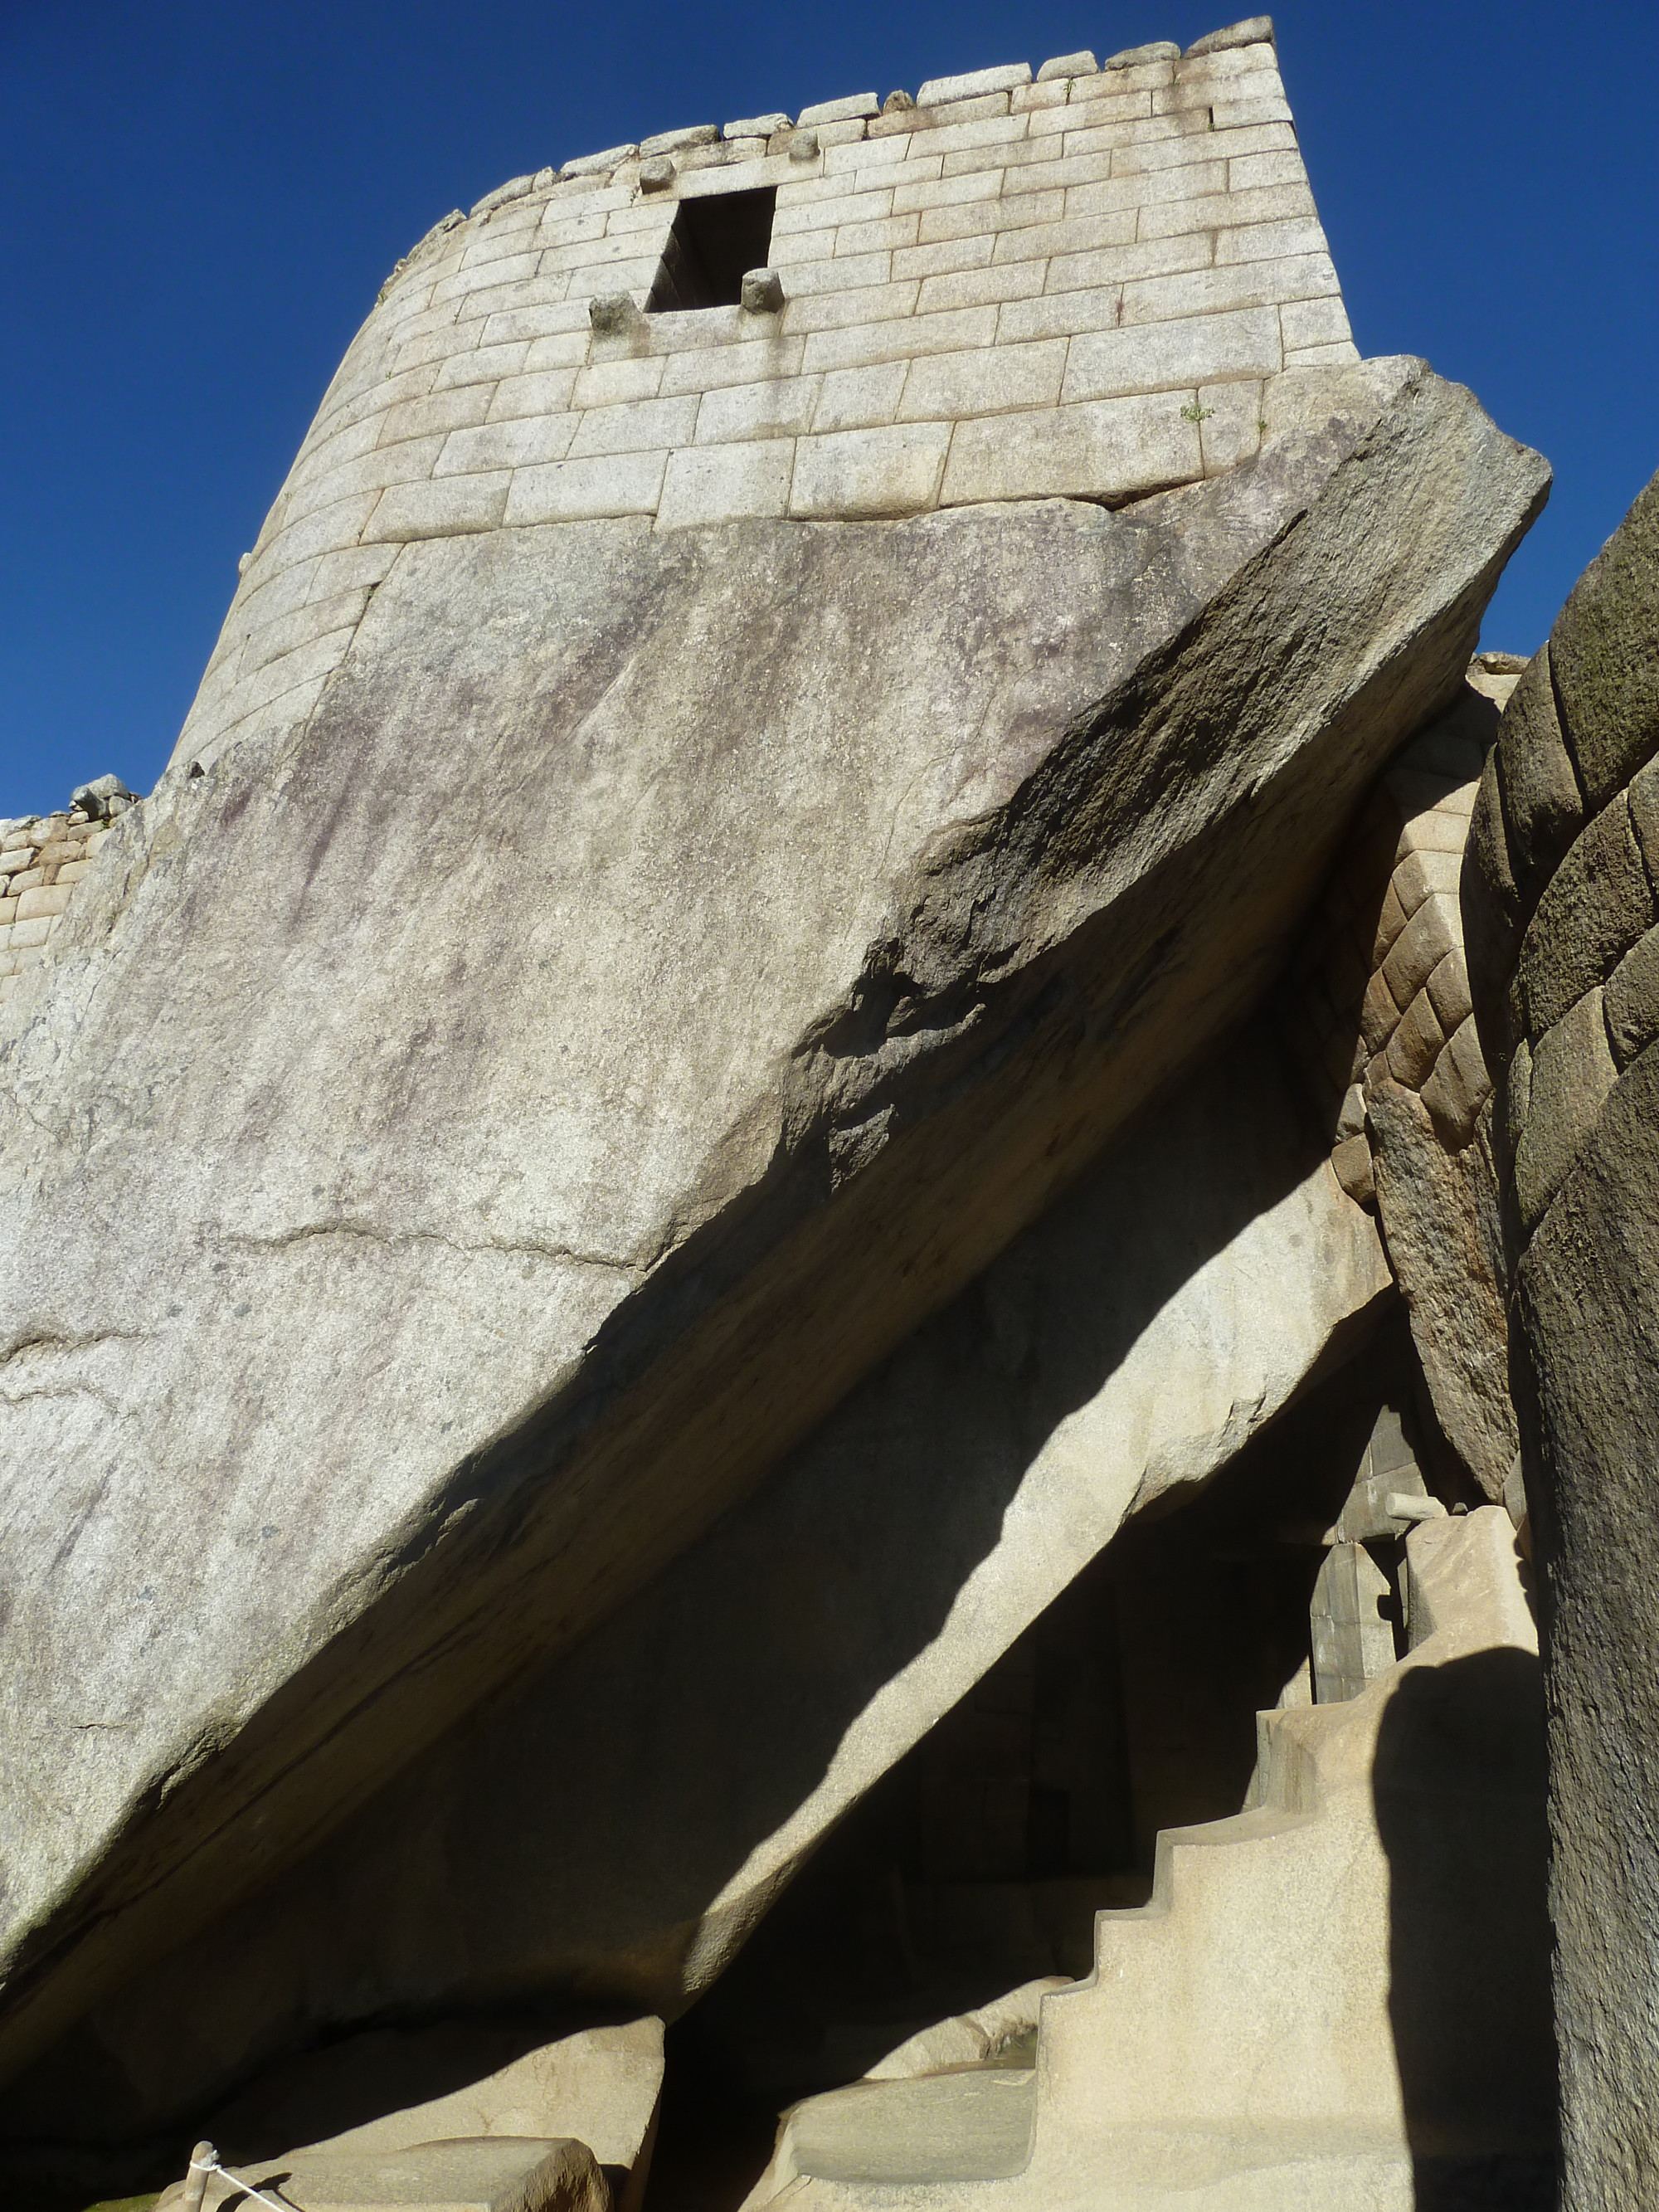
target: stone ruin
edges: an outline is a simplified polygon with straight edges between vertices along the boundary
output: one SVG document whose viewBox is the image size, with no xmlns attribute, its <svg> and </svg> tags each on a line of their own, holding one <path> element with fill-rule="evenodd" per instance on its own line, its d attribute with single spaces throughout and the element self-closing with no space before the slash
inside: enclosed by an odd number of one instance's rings
<svg viewBox="0 0 1659 2212">
<path fill-rule="evenodd" d="M 1358 360 L 1285 100 L 1268 20 L 1198 40 L 1008 68 L 649 139 L 518 179 L 434 228 L 387 279 L 258 538 L 170 765 L 146 799 L 103 777 L 60 814 L 0 830 L 5 1770 L 0 1817 L 0 2164 L 9 2203 L 357 2206 L 1302 2212 L 1553 2203 L 1559 2155 L 1572 2212 L 1654 2202 L 1655 1722 L 1644 1551 L 1654 1451 L 1652 1147 L 1659 577 L 1650 490 L 1531 662 L 1475 651 L 1483 611 L 1549 472 L 1419 360 Z"/>
</svg>

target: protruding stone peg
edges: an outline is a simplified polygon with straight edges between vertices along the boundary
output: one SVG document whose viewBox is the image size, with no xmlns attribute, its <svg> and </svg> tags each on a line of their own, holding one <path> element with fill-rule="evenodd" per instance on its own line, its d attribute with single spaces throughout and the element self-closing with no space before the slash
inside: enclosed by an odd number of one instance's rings
<svg viewBox="0 0 1659 2212">
<path fill-rule="evenodd" d="M 219 2166 L 218 2154 L 216 2146 L 209 2141 L 197 2142 L 191 2151 L 180 2203 L 180 2212 L 200 2212 L 209 2178 Z"/>
<path fill-rule="evenodd" d="M 783 305 L 784 295 L 781 276 L 775 269 L 763 268 L 747 272 L 742 278 L 740 291 L 740 305 L 743 311 L 750 313 L 771 313 L 778 312 Z"/>
</svg>

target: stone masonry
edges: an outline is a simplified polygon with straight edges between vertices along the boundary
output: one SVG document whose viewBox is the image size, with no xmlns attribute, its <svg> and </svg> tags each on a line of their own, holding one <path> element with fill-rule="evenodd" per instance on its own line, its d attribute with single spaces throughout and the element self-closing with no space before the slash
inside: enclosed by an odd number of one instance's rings
<svg viewBox="0 0 1659 2212">
<path fill-rule="evenodd" d="M 780 115 L 669 132 L 515 179 L 439 224 L 396 269 L 334 380 L 252 555 L 174 757 L 183 769 L 251 734 L 301 723 L 343 659 L 370 599 L 406 543 L 519 526 L 638 514 L 663 530 L 747 517 L 889 518 L 978 502 L 1061 495 L 1115 503 L 1219 472 L 1254 453 L 1272 424 L 1271 386 L 1286 370 L 1346 364 L 1358 358 L 1279 75 L 1269 21 L 1257 17 L 1194 46 L 1142 47 L 1100 68 L 1088 54 L 933 81 L 909 97 L 858 95 Z M 781 306 L 645 312 L 682 205 L 755 190 L 776 191 L 769 259 Z"/>
<path fill-rule="evenodd" d="M 81 804 L 46 815 L 0 822 L 0 1005 L 15 991 L 17 978 L 42 959 L 75 884 L 86 872 L 92 856 L 108 836 L 108 819 L 125 808 L 127 795 L 121 794 L 100 802 L 94 799 L 95 814 Z"/>
</svg>

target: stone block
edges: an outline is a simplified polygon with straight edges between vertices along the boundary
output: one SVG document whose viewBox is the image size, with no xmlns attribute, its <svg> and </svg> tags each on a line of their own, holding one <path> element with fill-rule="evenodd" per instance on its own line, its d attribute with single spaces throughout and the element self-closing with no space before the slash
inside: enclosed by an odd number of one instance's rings
<svg viewBox="0 0 1659 2212">
<path fill-rule="evenodd" d="M 832 371 L 818 380 L 819 398 L 811 428 L 820 433 L 878 426 L 894 421 L 910 363 L 902 360 L 871 367 Z"/>
<path fill-rule="evenodd" d="M 538 273 L 543 251 L 538 247 L 526 251 L 521 246 L 514 253 L 487 262 L 480 266 L 462 269 L 434 287 L 433 300 L 434 307 L 464 299 L 468 295 L 515 280 L 532 278 Z"/>
<path fill-rule="evenodd" d="M 873 327 L 880 330 L 882 337 L 892 336 L 890 326 L 901 319 L 908 320 L 914 315 L 918 288 L 915 279 L 804 297 L 790 301 L 786 327 L 793 338 L 834 331 L 860 336 Z"/>
<path fill-rule="evenodd" d="M 703 394 L 696 416 L 695 443 L 699 447 L 756 439 L 793 438 L 811 429 L 823 381 L 822 378 L 789 379 L 764 380 L 718 389 Z"/>
<path fill-rule="evenodd" d="M 582 369 L 573 380 L 572 404 L 577 411 L 626 402 L 657 398 L 662 384 L 665 361 L 661 356 L 627 356 L 602 362 Z"/>
<path fill-rule="evenodd" d="M 517 374 L 523 368 L 529 343 L 521 340 L 495 345 L 480 345 L 470 352 L 453 356 L 425 377 L 429 390 L 445 392 L 472 386 L 493 386 L 499 380 Z"/>
<path fill-rule="evenodd" d="M 951 435 L 948 423 L 914 423 L 810 436 L 798 441 L 789 513 L 799 517 L 883 518 L 919 513 L 936 504 Z"/>
<path fill-rule="evenodd" d="M 1632 779 L 1626 796 L 1632 827 L 1650 880 L 1659 887 L 1659 761 L 1643 768 Z"/>
<path fill-rule="evenodd" d="M 1096 130 L 1106 125 L 1150 121 L 1152 113 L 1152 95 L 1146 91 L 1126 92 L 1119 77 L 1103 75 L 1097 79 L 1074 86 L 1064 115 L 1039 130 L 1034 123 L 1033 155 L 1046 150 L 1045 142 L 1056 131 L 1073 141 L 1079 131 Z"/>
<path fill-rule="evenodd" d="M 1216 132 L 1259 125 L 1290 125 L 1292 119 L 1290 106 L 1281 93 L 1264 97 L 1217 100 L 1212 106 L 1213 127 Z"/>
<path fill-rule="evenodd" d="M 578 461 L 601 456 L 653 453 L 673 446 L 690 443 L 694 438 L 698 401 L 695 394 L 597 407 L 585 413 L 569 451 L 570 460 Z"/>
<path fill-rule="evenodd" d="M 842 225 L 836 234 L 836 253 L 837 257 L 899 249 L 919 242 L 921 216 L 915 213 L 862 221 Z"/>
<path fill-rule="evenodd" d="M 1293 125 L 1277 122 L 1266 124 L 1214 130 L 1209 136 L 1216 155 L 1230 161 L 1263 153 L 1298 152 Z"/>
<path fill-rule="evenodd" d="M 1360 1032 L 1368 1053 L 1373 1055 L 1382 1054 L 1399 1019 L 1400 1010 L 1384 974 L 1380 969 L 1369 980 L 1360 1009 Z"/>
<path fill-rule="evenodd" d="M 1011 115 L 1021 118 L 1066 109 L 1069 87 L 1066 80 L 1052 80 L 1042 83 L 1034 82 L 1026 87 L 1014 88 L 1009 95 Z"/>
<path fill-rule="evenodd" d="M 492 424 L 530 416 L 562 415 L 571 410 L 577 370 L 574 366 L 510 377 L 494 388 L 486 420 Z"/>
<path fill-rule="evenodd" d="M 529 416 L 485 424 L 470 431 L 458 432 L 447 441 L 432 477 L 435 484 L 452 479 L 475 477 L 566 457 L 583 418 L 580 411 L 545 416 Z"/>
<path fill-rule="evenodd" d="M 1147 328 L 1110 330 L 1077 337 L 1071 347 L 1062 396 L 1066 401 L 1114 396 L 1243 378 L 1266 378 L 1278 374 L 1282 358 L 1277 313 L 1269 307 L 1176 319 Z"/>
<path fill-rule="evenodd" d="M 1579 580 L 1551 632 L 1548 653 L 1565 738 L 1589 808 L 1601 808 L 1659 750 L 1659 641 L 1652 612 L 1659 599 L 1659 480 L 1638 495 L 1616 533 Z"/>
<path fill-rule="evenodd" d="M 550 366 L 579 364 L 584 359 L 586 337 L 591 326 L 591 301 L 585 297 L 501 310 L 488 318 L 483 327 L 483 350 L 490 347 L 527 340 L 543 343 L 556 337 L 580 339 L 583 351 L 559 356 L 557 362 L 547 357 L 529 360 L 523 365 L 531 370 Z"/>
<path fill-rule="evenodd" d="M 1357 348 L 1351 341 L 1326 343 L 1295 349 L 1286 349 L 1285 369 L 1331 368 L 1358 365 L 1361 359 Z"/>
<path fill-rule="evenodd" d="M 997 335 L 1001 343 L 1023 343 L 1048 337 L 1091 336 L 1111 327 L 1115 320 L 1121 287 L 1111 285 L 1097 289 L 1075 289 L 1058 293 L 1041 292 L 1029 299 L 1005 301 L 1000 313 Z M 1043 269 L 1042 263 L 1001 264 L 1011 273 L 1024 268 Z"/>
<path fill-rule="evenodd" d="M 580 459 L 514 471 L 501 520 L 508 528 L 526 524 L 592 520 L 639 514 L 655 514 L 668 456 L 665 450 Z"/>
<path fill-rule="evenodd" d="M 1245 190 L 1238 192 L 1209 191 L 1153 203 L 1141 209 L 1139 236 L 1145 239 L 1194 232 L 1212 232 L 1235 225 L 1247 226 L 1297 218 L 1314 213 L 1313 197 L 1304 183 Z"/>
<path fill-rule="evenodd" d="M 1418 991 L 1407 1006 L 1386 1046 L 1386 1060 L 1392 1079 L 1410 1091 L 1419 1091 L 1426 1080 L 1445 1041 L 1445 1034 L 1436 1014 L 1427 988 Z"/>
<path fill-rule="evenodd" d="M 1127 325 L 1267 306 L 1338 292 L 1337 281 L 1328 255 L 1321 254 L 1255 262 L 1140 280 L 1125 285 L 1121 314 Z"/>
<path fill-rule="evenodd" d="M 1178 394 L 1078 403 L 1024 416 L 964 422 L 958 424 L 941 497 L 946 506 L 999 500 L 1060 496 L 1117 499 L 1201 477 L 1202 463 L 1197 427 L 1182 416 Z"/>
<path fill-rule="evenodd" d="M 1022 63 L 987 68 L 980 70 L 926 81 L 916 94 L 916 106 L 924 110 L 1029 85 L 1033 81 L 1030 64 Z"/>
<path fill-rule="evenodd" d="M 106 1536 L 75 1569 L 16 1571 L 9 1648 L 30 1655 L 5 1706 L 7 1770 L 65 1784 L 8 1793 L 37 1826 L 8 1857 L 7 1936 L 31 1928 L 51 1970 L 29 1999 L 82 2018 L 216 1910 L 260 1917 L 285 1865 L 489 1699 L 717 1516 L 809 1425 L 984 1264 L 950 1240 L 1003 1241 L 1262 984 L 1325 860 L 1310 824 L 1340 818 L 1468 655 L 1481 590 L 1535 503 L 1542 473 L 1459 394 L 1416 373 L 1262 469 L 1115 515 L 1074 499 L 868 528 L 521 531 L 422 547 L 397 565 L 271 787 L 253 745 L 165 784 L 143 890 L 118 932 L 89 1083 L 103 1086 L 97 1163 L 123 1200 L 70 1248 L 88 1170 L 72 1133 L 4 1121 L 8 1324 L 49 1303 L 76 1334 L 29 1352 L 50 1386 L 3 1408 L 30 1427 L 15 1459 L 107 1487 Z M 598 1935 L 587 1886 L 546 1877 L 549 1826 L 484 1819 L 459 1795 L 478 1843 L 533 1838 L 526 1874 L 545 1906 L 568 1900 L 599 1959 L 679 1986 L 673 1942 L 720 1918 L 702 1889 L 633 1948 Z M 391 1881 L 343 1914 L 352 1943 L 396 1920 L 433 2002 L 478 2002 L 533 1961 L 516 1926 L 507 1979 L 455 1983 L 470 1933 L 416 1910 Z M 605 1896 L 666 1906 L 568 1776 L 518 1747 L 501 1779 L 535 1778 L 610 1866 Z M 211 1561 L 257 1546 L 270 1498 L 283 1499 L 282 1553 L 253 1608 L 214 1604 Z M 401 2003 L 331 1943 L 307 1946 L 304 2006 Z M 139 1609 L 159 1465 L 200 1540 L 166 1547 L 161 1603 Z M 423 908 L 434 822 L 491 865 Z M 1149 850 L 1126 768 L 1158 777 L 1174 842 Z M 879 977 L 921 967 L 920 1020 L 888 1024 Z M 570 462 L 516 471 L 506 518 L 539 520 L 526 489 L 577 475 Z M 222 1971 L 185 1982 L 242 2014 L 237 1950 L 217 1948 Z M 163 1153 L 154 1108 L 167 1071 L 192 1140 Z M 1124 975 L 1149 957 L 1131 1058 L 1116 1023 Z M 444 1006 L 466 1028 L 465 1066 L 422 1046 Z M 71 1600 L 101 1628 L 64 1654 L 50 1626 Z M 731 744 L 728 676 L 747 684 L 753 734 Z M 143 1717 L 136 1732 L 78 1726 L 110 1705 Z M 522 802 L 502 847 L 502 759 Z M 414 1374 L 421 1391 L 364 1390 L 363 1376 Z M 106 1427 L 88 1377 L 134 1412 Z M 1283 641 L 1273 684 L 1259 682 L 1261 636 Z M 354 977 L 369 995 L 349 1023 L 337 1012 Z M 826 1775 L 840 1730 L 798 1768 Z M 739 935 L 711 960 L 709 915 Z"/>
<path fill-rule="evenodd" d="M 991 307 L 908 317 L 870 326 L 821 330 L 806 337 L 803 368 L 807 373 L 866 366 L 936 352 L 951 351 L 991 344 L 995 336 L 999 310 Z"/>
<path fill-rule="evenodd" d="M 1328 344 L 1350 344 L 1351 336 L 1346 307 L 1339 296 L 1287 302 L 1279 309 L 1286 348 L 1302 349 Z"/>
<path fill-rule="evenodd" d="M 398 445 L 408 438 L 429 438 L 456 429 L 468 429 L 475 422 L 483 422 L 496 389 L 489 383 L 468 383 L 393 407 L 362 427 L 379 427 L 376 445 Z"/>
<path fill-rule="evenodd" d="M 631 159 L 640 152 L 636 146 L 608 146 L 600 153 L 585 153 L 573 161 L 567 161 L 560 169 L 560 177 L 602 177 Z"/>
<path fill-rule="evenodd" d="M 1041 118 L 1014 117 L 1006 112 L 1007 95 L 997 95 L 978 103 L 969 103 L 934 112 L 926 133 L 925 146 L 927 154 L 945 156 L 948 173 L 950 155 L 971 150 L 1006 148 L 1024 143 L 1029 125 L 1042 121 Z"/>
<path fill-rule="evenodd" d="M 781 517 L 788 509 L 795 448 L 788 436 L 772 436 L 749 442 L 699 446 L 670 454 L 657 513 L 658 530 L 718 524 L 755 516 Z"/>
<path fill-rule="evenodd" d="M 1422 1102 L 1430 1115 L 1441 1143 L 1452 1151 L 1467 1145 L 1492 1087 L 1473 1018 L 1469 1016 L 1449 1031 L 1447 1042 L 1421 1091 Z"/>
<path fill-rule="evenodd" d="M 771 233 L 775 246 L 798 234 L 839 228 L 845 224 L 884 217 L 891 214 L 894 186 L 890 179 L 849 191 L 842 179 L 827 179 L 779 187 L 777 211 Z"/>
<path fill-rule="evenodd" d="M 734 140 L 753 137 L 769 137 L 791 128 L 792 118 L 781 112 L 729 122 L 722 126 L 722 134 L 726 138 Z"/>
<path fill-rule="evenodd" d="M 1212 135 L 1200 133 L 1188 118 L 1151 118 L 1117 122 L 1099 120 L 1091 112 L 1082 118 L 1083 127 L 1066 128 L 1062 137 L 1064 158 L 1068 161 L 1091 156 L 1109 157 L 1112 174 L 1120 180 L 1127 196 L 1144 189 L 1151 177 L 1167 177 L 1166 195 L 1187 196 L 1198 188 L 1190 173 L 1197 167 L 1213 166 L 1224 171 L 1224 161 Z"/>
<path fill-rule="evenodd" d="M 1264 15 L 1246 19 L 1200 37 L 1186 48 L 1184 58 L 1189 60 L 1261 45 L 1270 62 L 1276 48 L 1273 18 Z"/>
<path fill-rule="evenodd" d="M 893 211 L 896 213 L 923 212 L 940 208 L 980 203 L 1000 204 L 1002 197 L 1004 171 L 993 166 L 929 179 L 905 179 L 894 186 Z"/>
<path fill-rule="evenodd" d="M 1649 929 L 1625 954 L 1605 985 L 1603 1008 L 1613 1061 L 1621 1072 L 1659 1038 L 1659 927 Z"/>
<path fill-rule="evenodd" d="M 1121 50 L 1107 58 L 1102 64 L 1102 72 L 1131 71 L 1145 75 L 1151 82 L 1168 82 L 1168 65 L 1181 58 L 1181 48 L 1173 41 L 1154 41 Z"/>
<path fill-rule="evenodd" d="M 363 531 L 366 542 L 394 543 L 493 529 L 501 523 L 509 481 L 508 472 L 504 471 L 434 479 L 429 482 L 392 488 L 384 494 Z"/>
<path fill-rule="evenodd" d="M 1302 256 L 1328 256 L 1325 235 L 1316 217 L 1310 216 L 1291 219 L 1231 227 L 1218 232 L 1215 258 L 1218 266 L 1271 259 L 1289 259 Z M 1328 333 L 1318 338 L 1297 338 L 1300 343 L 1322 343 Z M 1349 334 L 1346 328 L 1336 335 L 1346 338 Z"/>
<path fill-rule="evenodd" d="M 1262 433 L 1262 394 L 1261 384 L 1254 380 L 1203 385 L 1196 395 L 1204 471 L 1212 476 L 1252 457 L 1260 448 Z"/>
<path fill-rule="evenodd" d="M 1431 972 L 1426 988 L 1438 1023 L 1448 1039 L 1470 1018 L 1472 1008 L 1466 968 L 1461 952 L 1455 951 L 1445 957 Z"/>
<path fill-rule="evenodd" d="M 1007 303 L 1042 294 L 1047 267 L 1038 260 L 967 269 L 924 278 L 917 303 L 918 313 L 944 312 L 994 303 Z"/>
<path fill-rule="evenodd" d="M 1411 914 L 1384 960 L 1382 972 L 1396 1005 L 1404 1007 L 1426 986 L 1431 973 L 1449 953 L 1459 950 L 1455 902 L 1438 897 L 1430 897 Z"/>
<path fill-rule="evenodd" d="M 1040 228 L 1052 228 L 1062 222 L 1066 204 L 1064 190 L 1046 185 L 1018 194 L 1024 219 L 1018 226 L 1009 226 L 1004 211 L 1008 203 L 1000 197 L 937 204 L 921 210 L 917 243 L 926 245 L 982 234 L 994 237 L 994 258 L 1003 239 L 1018 235 L 1024 240 L 1026 254 L 1042 252 L 1042 239 L 1036 235 Z"/>
<path fill-rule="evenodd" d="M 1057 340 L 1025 345 L 1000 345 L 964 353 L 932 355 L 915 361 L 910 366 L 898 414 L 901 421 L 934 421 L 1056 405 L 1066 364 L 1066 340 Z"/>
<path fill-rule="evenodd" d="M 1087 250 L 1057 252 L 1048 264 L 1047 291 L 1055 295 L 1115 280 L 1121 285 L 1147 274 L 1175 272 L 1206 267 L 1209 258 L 1209 240 L 1191 235 L 1115 245 L 1111 241 L 1111 227 L 1122 221 L 1123 216 L 1109 215 L 1093 219 L 1102 227 L 1098 245 Z M 1056 228 L 1069 230 L 1090 226 L 1068 223 Z"/>
<path fill-rule="evenodd" d="M 878 288 L 887 284 L 893 276 L 893 256 L 888 250 L 838 258 L 832 253 L 817 254 L 803 260 L 792 254 L 779 259 L 779 273 L 787 282 L 787 291 L 791 299 L 815 296 L 823 293 Z M 812 241 L 814 247 L 823 241 Z"/>
<path fill-rule="evenodd" d="M 1307 189 L 1307 173 L 1299 150 L 1285 148 L 1254 155 L 1233 154 L 1225 161 L 1229 189 L 1237 195 L 1254 191 L 1287 187 Z"/>
<path fill-rule="evenodd" d="M 874 117 L 880 112 L 880 101 L 874 93 L 866 93 L 811 105 L 802 109 L 796 120 L 797 129 Z"/>
<path fill-rule="evenodd" d="M 1606 1098 L 1618 1079 L 1602 1010 L 1602 990 L 1592 990 L 1532 1048 L 1525 1124 L 1516 1148 L 1513 1179 L 1522 1227 L 1532 1235 L 1594 1133 Z"/>
</svg>

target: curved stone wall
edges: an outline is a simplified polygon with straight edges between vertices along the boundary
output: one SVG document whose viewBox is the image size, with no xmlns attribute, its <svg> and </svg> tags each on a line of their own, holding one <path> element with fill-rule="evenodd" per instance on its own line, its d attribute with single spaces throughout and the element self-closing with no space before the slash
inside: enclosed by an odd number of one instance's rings
<svg viewBox="0 0 1659 2212">
<path fill-rule="evenodd" d="M 862 94 L 781 114 L 674 131 L 518 179 L 439 224 L 396 269 L 333 380 L 251 556 L 173 758 L 183 773 L 228 743 L 302 722 L 343 660 L 371 598 L 405 544 L 425 538 L 613 516 L 651 517 L 659 530 L 755 516 L 867 520 L 986 501 L 1061 495 L 1114 503 L 1213 474 L 1254 453 L 1275 418 L 1272 386 L 1284 373 L 1358 359 L 1263 17 L 1196 43 L 1137 49 L 1100 69 L 1089 54 L 933 81 L 909 97 Z M 754 191 L 776 193 L 769 252 L 781 305 L 647 311 L 682 207 Z"/>
<path fill-rule="evenodd" d="M 1462 887 L 1474 1002 L 1489 1061 L 1500 1076 L 1507 1231 L 1512 1266 L 1510 1342 L 1528 1503 L 1546 1572 L 1558 2013 L 1568 2212 L 1611 2212 L 1653 2202 L 1659 2182 L 1659 1696 L 1654 1663 L 1659 1627 L 1659 478 L 1654 479 L 1577 586 L 1510 700 L 1475 805 Z"/>
</svg>

